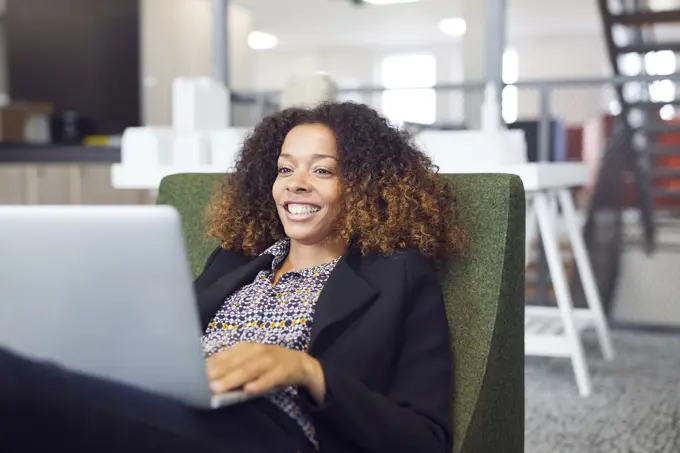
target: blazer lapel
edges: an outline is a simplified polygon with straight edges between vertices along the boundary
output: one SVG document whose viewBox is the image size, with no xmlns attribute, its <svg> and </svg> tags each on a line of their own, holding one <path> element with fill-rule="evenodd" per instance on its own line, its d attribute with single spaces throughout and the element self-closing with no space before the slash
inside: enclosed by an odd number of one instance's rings
<svg viewBox="0 0 680 453">
<path fill-rule="evenodd" d="M 257 257 L 246 264 L 239 267 L 224 275 L 203 291 L 197 294 L 198 303 L 202 327 L 205 330 L 210 322 L 226 299 L 230 295 L 235 291 L 246 285 L 251 283 L 260 271 L 270 268 L 273 260 L 273 255 L 265 254 Z"/>
<path fill-rule="evenodd" d="M 352 265 L 355 261 L 358 251 L 350 249 L 337 263 L 317 300 L 312 328 L 309 353 L 313 355 L 318 355 L 326 349 L 332 342 L 334 337 L 330 335 L 333 325 L 349 317 L 373 301 L 378 294 L 378 290 L 371 285 L 356 272 Z"/>
</svg>

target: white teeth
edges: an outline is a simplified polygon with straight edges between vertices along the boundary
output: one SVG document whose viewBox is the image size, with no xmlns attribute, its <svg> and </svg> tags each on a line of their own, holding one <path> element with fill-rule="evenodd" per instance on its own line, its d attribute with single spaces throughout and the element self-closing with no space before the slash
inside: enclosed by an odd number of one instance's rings
<svg viewBox="0 0 680 453">
<path fill-rule="evenodd" d="M 287 204 L 287 208 L 289 212 L 295 215 L 301 215 L 314 213 L 319 211 L 321 209 L 314 206 L 302 204 Z"/>
</svg>

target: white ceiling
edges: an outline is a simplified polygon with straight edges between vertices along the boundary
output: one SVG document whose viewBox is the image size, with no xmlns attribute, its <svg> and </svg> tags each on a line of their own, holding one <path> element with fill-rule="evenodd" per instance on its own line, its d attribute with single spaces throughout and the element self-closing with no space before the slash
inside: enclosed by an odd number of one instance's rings
<svg viewBox="0 0 680 453">
<path fill-rule="evenodd" d="M 440 32 L 436 26 L 440 19 L 462 15 L 461 0 L 421 0 L 415 3 L 378 6 L 374 5 L 354 6 L 347 0 L 231 0 L 253 12 L 256 29 L 274 34 L 278 37 L 282 48 L 287 47 L 381 45 L 425 45 L 451 42 L 457 40 Z M 596 0 L 508 0 L 508 32 L 510 40 L 572 35 L 590 35 L 602 33 Z M 464 0 L 476 4 L 484 5 L 486 0 Z M 474 23 L 468 23 L 468 28 L 474 27 Z"/>
</svg>

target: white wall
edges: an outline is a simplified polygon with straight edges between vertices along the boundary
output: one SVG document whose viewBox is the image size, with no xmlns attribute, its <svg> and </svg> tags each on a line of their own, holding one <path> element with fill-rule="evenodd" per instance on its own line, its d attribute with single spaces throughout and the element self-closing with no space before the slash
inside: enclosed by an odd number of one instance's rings
<svg viewBox="0 0 680 453">
<path fill-rule="evenodd" d="M 337 47 L 259 51 L 254 53 L 253 78 L 253 88 L 266 90 L 281 89 L 286 79 L 292 75 L 324 70 L 335 77 L 341 87 L 379 85 L 378 67 L 383 57 L 394 54 L 405 53 L 432 52 L 437 58 L 439 83 L 461 83 L 463 79 L 463 66 L 462 47 L 460 43 L 413 47 Z M 508 45 L 518 52 L 520 80 L 604 77 L 611 73 L 602 36 L 590 34 L 581 36 L 534 38 L 517 38 Z M 600 88 L 586 89 L 560 89 L 552 95 L 552 107 L 556 116 L 571 123 L 583 122 L 601 113 L 606 97 Z M 463 121 L 462 94 L 451 92 L 438 95 L 438 121 Z M 519 116 L 527 118 L 537 116 L 539 109 L 538 94 L 532 90 L 519 90 Z M 376 98 L 364 96 L 360 99 L 377 107 Z"/>
<path fill-rule="evenodd" d="M 383 58 L 390 55 L 413 53 L 432 53 L 437 57 L 438 84 L 459 83 L 463 78 L 462 65 L 462 47 L 458 44 L 439 44 L 434 46 L 409 46 L 391 47 L 387 46 L 361 47 L 332 47 L 308 50 L 272 50 L 255 52 L 253 71 L 253 89 L 272 90 L 281 89 L 286 79 L 294 75 L 310 73 L 317 71 L 325 71 L 332 75 L 342 89 L 363 86 L 379 86 L 380 82 L 379 66 Z M 441 120 L 453 118 L 458 120 L 463 113 L 459 108 L 462 98 L 461 94 L 449 93 L 442 93 L 438 100 L 438 114 Z M 379 95 L 363 93 L 354 98 L 379 108 Z"/>
<path fill-rule="evenodd" d="M 172 81 L 177 77 L 183 76 L 194 77 L 211 75 L 211 6 L 209 1 L 183 0 L 141 0 L 141 14 L 142 120 L 145 125 L 169 125 L 171 121 L 171 91 Z M 252 16 L 249 11 L 236 5 L 231 5 L 229 11 L 230 79 L 234 89 L 250 89 L 252 80 L 252 64 L 251 51 L 247 44 L 247 37 L 252 28 Z M 238 122 L 237 111 L 234 120 Z"/>
<path fill-rule="evenodd" d="M 341 46 L 251 51 L 247 45 L 247 36 L 253 27 L 253 17 L 249 11 L 233 4 L 230 11 L 231 78 L 235 89 L 281 89 L 288 76 L 324 70 L 333 75 L 342 87 L 378 85 L 378 67 L 382 58 L 390 54 L 428 52 L 434 53 L 437 58 L 439 83 L 460 83 L 463 79 L 462 43 L 438 44 L 431 46 Z M 176 76 L 207 76 L 211 74 L 210 17 L 210 2 L 191 0 L 142 0 L 142 52 L 142 118 L 144 123 L 152 125 L 171 124 L 171 83 Z M 599 33 L 574 34 L 570 36 L 522 37 L 517 33 L 512 34 L 517 37 L 509 42 L 509 46 L 518 51 L 520 79 L 599 77 L 609 75 L 610 70 L 603 39 Z M 552 96 L 552 106 L 556 116 L 571 122 L 581 122 L 600 114 L 607 98 L 599 89 L 580 89 L 560 90 Z M 438 100 L 438 121 L 462 121 L 462 96 L 458 93 L 440 93 Z M 519 118 L 537 116 L 539 106 L 537 93 L 522 89 L 519 100 Z M 364 95 L 358 98 L 377 107 L 378 96 Z M 3 66 L 4 59 L 0 57 L 0 93 L 5 85 Z M 239 112 L 234 117 L 238 123 Z"/>
<path fill-rule="evenodd" d="M 604 41 L 599 35 L 568 37 L 551 37 L 540 39 L 523 39 L 512 41 L 509 45 L 519 53 L 519 80 L 550 79 L 591 78 L 608 77 L 612 73 Z M 608 98 L 607 93 L 600 88 L 582 88 L 559 89 L 553 92 L 551 99 L 552 110 L 556 117 L 571 123 L 583 122 L 601 114 Z M 539 96 L 536 90 L 519 90 L 519 117 L 529 118 L 537 116 L 539 111 Z"/>
</svg>

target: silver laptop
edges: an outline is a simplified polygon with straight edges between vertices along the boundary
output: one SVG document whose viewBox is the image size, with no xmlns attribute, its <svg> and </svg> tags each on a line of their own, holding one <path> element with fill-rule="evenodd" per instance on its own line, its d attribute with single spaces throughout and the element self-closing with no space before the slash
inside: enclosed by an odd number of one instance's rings
<svg viewBox="0 0 680 453">
<path fill-rule="evenodd" d="M 165 206 L 0 206 L 0 347 L 31 358 L 52 361 L 68 369 L 120 382 L 176 399 L 194 407 L 208 409 L 242 402 L 250 396 L 237 391 L 215 396 L 210 392 L 200 340 L 202 334 L 184 242 L 179 214 L 173 208 Z"/>
</svg>

